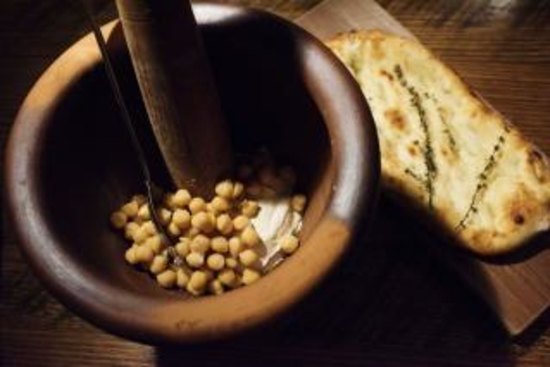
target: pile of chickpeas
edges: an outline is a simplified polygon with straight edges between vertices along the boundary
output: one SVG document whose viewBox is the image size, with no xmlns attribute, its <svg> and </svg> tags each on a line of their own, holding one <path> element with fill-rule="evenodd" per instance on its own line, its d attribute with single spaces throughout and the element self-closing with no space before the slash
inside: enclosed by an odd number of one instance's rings
<svg viewBox="0 0 550 367">
<path fill-rule="evenodd" d="M 267 167 L 253 174 L 251 167 L 243 166 L 239 172 L 246 185 L 239 181 L 225 180 L 215 185 L 215 195 L 208 203 L 203 197 L 194 197 L 185 189 L 166 194 L 162 204 L 156 207 L 158 222 L 165 230 L 159 232 L 153 220 L 145 196 L 137 195 L 110 216 L 112 227 L 123 232 L 125 238 L 132 243 L 125 253 L 126 261 L 151 273 L 163 288 L 182 288 L 196 297 L 207 293 L 218 295 L 228 290 L 251 284 L 259 279 L 264 273 L 261 257 L 265 250 L 261 239 L 251 222 L 258 214 L 261 209 L 257 199 L 268 199 L 288 195 L 291 209 L 299 213 L 304 211 L 306 204 L 306 196 L 288 194 L 294 183 L 294 172 L 288 168 L 276 169 Z M 293 254 L 300 246 L 296 232 L 278 239 L 278 249 L 285 257 Z"/>
</svg>

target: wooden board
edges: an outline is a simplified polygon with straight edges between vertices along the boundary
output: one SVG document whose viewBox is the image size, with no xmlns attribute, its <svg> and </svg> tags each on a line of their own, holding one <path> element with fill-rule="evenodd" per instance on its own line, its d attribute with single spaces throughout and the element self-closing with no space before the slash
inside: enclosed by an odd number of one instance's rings
<svg viewBox="0 0 550 367">
<path fill-rule="evenodd" d="M 550 308 L 550 251 L 547 246 L 542 252 L 516 263 L 494 264 L 481 261 L 459 253 L 435 250 L 436 255 L 457 271 L 460 276 L 477 292 L 496 314 L 508 332 L 512 335 L 520 334 L 539 317 Z M 376 28 L 410 38 L 416 37 L 373 0 L 327 0 L 316 7 L 298 19 L 297 23 L 321 39 L 327 39 L 340 32 L 356 29 L 369 29 Z"/>
</svg>

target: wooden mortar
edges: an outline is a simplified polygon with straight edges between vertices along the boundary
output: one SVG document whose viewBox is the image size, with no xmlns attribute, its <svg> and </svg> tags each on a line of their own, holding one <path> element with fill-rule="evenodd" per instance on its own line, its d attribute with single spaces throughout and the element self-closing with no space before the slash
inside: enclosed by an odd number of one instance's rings
<svg viewBox="0 0 550 367">
<path fill-rule="evenodd" d="M 256 152 L 259 146 L 268 147 L 276 161 L 291 165 L 299 172 L 297 189 L 311 198 L 300 235 L 301 245 L 296 253 L 254 284 L 216 296 L 193 298 L 184 292 L 164 290 L 147 274 L 125 264 L 124 253 L 129 244 L 109 226 L 108 216 L 143 185 L 130 142 L 111 94 L 105 92 L 109 88 L 95 39 L 90 35 L 80 40 L 55 61 L 34 86 L 20 109 L 7 146 L 5 172 L 6 199 L 22 251 L 32 268 L 48 289 L 72 311 L 96 325 L 115 334 L 148 343 L 189 343 L 226 337 L 267 323 L 303 299 L 330 274 L 353 243 L 358 231 L 364 232 L 375 207 L 380 165 L 375 125 L 359 87 L 347 70 L 329 50 L 313 37 L 288 21 L 267 13 L 243 8 L 201 4 L 194 6 L 212 65 L 236 153 Z M 102 28 L 132 108 L 141 109 L 141 98 L 121 32 L 120 24 L 115 22 Z"/>
</svg>

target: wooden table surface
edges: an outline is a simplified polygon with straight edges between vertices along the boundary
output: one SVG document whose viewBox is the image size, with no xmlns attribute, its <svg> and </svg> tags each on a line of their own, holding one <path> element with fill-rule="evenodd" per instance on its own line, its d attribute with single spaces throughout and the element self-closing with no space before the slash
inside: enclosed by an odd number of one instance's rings
<svg viewBox="0 0 550 367">
<path fill-rule="evenodd" d="M 211 345 L 172 348 L 144 346 L 106 334 L 68 312 L 45 291 L 28 269 L 18 250 L 4 213 L 2 220 L 0 270 L 1 302 L 0 366 L 144 366 L 279 365 L 470 366 L 550 366 L 550 330 L 548 317 L 540 321 L 519 340 L 509 340 L 487 309 L 454 274 L 441 266 L 424 247 L 414 243 L 403 246 L 410 237 L 425 236 L 415 225 L 400 226 L 413 220 L 382 199 L 379 217 L 391 216 L 390 220 L 379 221 L 366 246 L 357 247 L 336 273 L 307 301 L 274 325 L 255 334 Z M 494 106 L 513 121 L 519 122 L 527 135 L 542 146 L 550 147 L 550 1 L 472 0 L 384 1 L 380 4 L 452 66 Z M 2 149 L 18 107 L 38 76 L 56 56 L 88 30 L 76 1 L 3 0 L 0 5 L 0 134 Z M 319 2 L 315 0 L 235 0 L 218 2 L 247 4 L 271 10 L 289 18 L 296 18 Z M 115 13 L 111 0 L 95 0 L 100 20 L 112 19 Z"/>
</svg>

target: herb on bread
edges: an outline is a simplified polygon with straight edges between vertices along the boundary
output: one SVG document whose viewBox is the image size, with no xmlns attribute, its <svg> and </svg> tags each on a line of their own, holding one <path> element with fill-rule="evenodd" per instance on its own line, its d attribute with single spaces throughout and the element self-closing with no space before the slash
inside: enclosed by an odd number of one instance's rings
<svg viewBox="0 0 550 367">
<path fill-rule="evenodd" d="M 490 177 L 495 168 L 497 163 L 498 155 L 506 141 L 505 136 L 506 132 L 498 137 L 497 142 L 494 146 L 491 155 L 488 157 L 487 162 L 482 171 L 478 176 L 478 182 L 474 193 L 471 199 L 470 204 L 463 217 L 455 228 L 458 231 L 465 229 L 468 221 L 473 214 L 477 213 L 478 209 L 478 202 L 482 199 L 483 193 L 487 190 Z"/>
<path fill-rule="evenodd" d="M 425 110 L 423 106 L 421 96 L 413 86 L 409 84 L 404 75 L 401 66 L 397 64 L 394 67 L 394 71 L 401 86 L 407 90 L 410 95 L 410 103 L 415 109 L 417 111 L 421 126 L 425 136 L 423 151 L 424 160 L 426 169 L 424 182 L 428 197 L 427 201 L 429 210 L 433 210 L 433 206 L 434 186 L 433 182 L 437 174 L 437 167 L 435 163 L 434 153 L 431 141 L 431 137 L 427 118 Z"/>
</svg>

